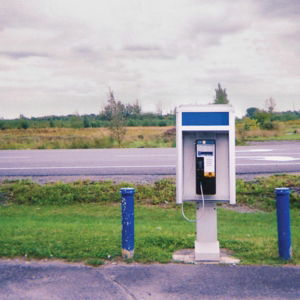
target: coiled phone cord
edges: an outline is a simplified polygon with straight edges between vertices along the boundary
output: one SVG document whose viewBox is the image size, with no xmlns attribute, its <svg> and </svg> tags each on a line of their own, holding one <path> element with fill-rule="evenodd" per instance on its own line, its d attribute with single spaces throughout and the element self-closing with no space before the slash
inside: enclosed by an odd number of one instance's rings
<svg viewBox="0 0 300 300">
<path fill-rule="evenodd" d="M 181 209 L 182 215 L 186 221 L 193 223 L 196 222 L 196 218 L 195 220 L 190 219 L 185 215 L 184 210 L 183 203 L 182 201 Z M 202 182 L 200 182 L 200 187 L 202 199 L 202 209 L 204 209 L 204 195 L 203 193 Z"/>
</svg>

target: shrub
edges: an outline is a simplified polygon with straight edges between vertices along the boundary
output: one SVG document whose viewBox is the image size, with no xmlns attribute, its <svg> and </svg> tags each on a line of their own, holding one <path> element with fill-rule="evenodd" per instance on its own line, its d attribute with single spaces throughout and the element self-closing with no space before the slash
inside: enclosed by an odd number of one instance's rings
<svg viewBox="0 0 300 300">
<path fill-rule="evenodd" d="M 137 201 L 151 202 L 152 204 L 169 203 L 174 201 L 175 197 L 175 188 L 174 181 L 169 179 L 164 179 L 154 183 L 153 185 L 135 185 L 125 182 L 117 184 L 111 181 L 99 181 L 95 182 L 89 181 L 77 181 L 70 183 L 57 182 L 55 183 L 49 183 L 42 185 L 33 182 L 29 180 L 7 181 L 0 184 L 0 203 L 12 203 L 20 205 L 24 204 L 31 205 L 63 205 L 77 203 L 106 202 L 120 202 L 120 187 L 135 187 L 137 192 L 136 197 Z"/>
<path fill-rule="evenodd" d="M 58 182 L 41 185 L 28 180 L 5 181 L 0 184 L 0 205 L 18 204 L 37 205 L 66 205 L 76 203 L 107 202 L 116 203 L 120 203 L 120 188 L 125 187 L 134 187 L 136 190 L 135 197 L 136 201 L 146 203 L 157 205 L 173 205 L 175 202 L 175 195 L 176 189 L 174 179 L 166 178 L 157 181 L 153 184 L 135 184 L 123 182 L 118 184 L 111 181 L 78 181 L 70 183 L 66 183 Z M 274 189 L 277 187 L 288 187 L 292 190 L 290 198 L 292 208 L 300 208 L 300 176 L 292 175 L 274 175 L 274 176 L 258 178 L 251 181 L 237 180 L 237 203 L 260 209 L 269 211 L 275 208 L 275 198 Z"/>
<path fill-rule="evenodd" d="M 245 204 L 251 207 L 259 208 L 265 210 L 271 210 L 275 208 L 275 196 L 274 189 L 282 186 L 287 187 L 291 189 L 291 193 L 290 198 L 291 207 L 300 207 L 300 187 L 300 176 L 292 175 L 272 175 L 274 176 L 258 178 L 254 180 L 250 181 L 246 181 L 239 179 L 237 181 L 237 202 Z"/>
</svg>

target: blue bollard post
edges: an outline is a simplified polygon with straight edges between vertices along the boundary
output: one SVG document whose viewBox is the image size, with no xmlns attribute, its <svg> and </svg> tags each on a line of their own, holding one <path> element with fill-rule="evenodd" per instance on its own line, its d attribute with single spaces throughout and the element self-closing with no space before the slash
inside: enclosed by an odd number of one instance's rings
<svg viewBox="0 0 300 300">
<path fill-rule="evenodd" d="M 122 199 L 121 203 L 122 217 L 122 256 L 127 259 L 129 258 L 133 258 L 134 252 L 134 195 L 135 189 L 133 188 L 121 188 L 120 191 Z"/>
<path fill-rule="evenodd" d="M 277 220 L 278 238 L 278 242 L 279 254 L 280 258 L 285 260 L 289 260 L 292 255 L 291 239 L 290 222 L 290 188 L 275 188 L 276 198 Z"/>
</svg>

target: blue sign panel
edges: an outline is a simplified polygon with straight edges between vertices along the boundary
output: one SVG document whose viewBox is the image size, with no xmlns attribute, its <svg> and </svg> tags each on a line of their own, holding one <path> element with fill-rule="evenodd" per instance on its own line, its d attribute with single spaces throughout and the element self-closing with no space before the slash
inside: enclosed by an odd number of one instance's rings
<svg viewBox="0 0 300 300">
<path fill-rule="evenodd" d="M 182 112 L 182 125 L 185 126 L 225 126 L 229 125 L 229 112 Z"/>
</svg>

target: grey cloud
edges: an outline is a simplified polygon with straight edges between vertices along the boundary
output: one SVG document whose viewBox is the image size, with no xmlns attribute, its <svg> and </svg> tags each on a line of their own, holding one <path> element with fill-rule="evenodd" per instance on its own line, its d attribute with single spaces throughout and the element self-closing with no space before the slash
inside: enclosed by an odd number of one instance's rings
<svg viewBox="0 0 300 300">
<path fill-rule="evenodd" d="M 92 47 L 84 46 L 78 46 L 80 47 L 75 47 L 74 50 L 76 53 L 84 55 L 90 55 L 95 53 L 94 49 L 90 48 Z"/>
<path fill-rule="evenodd" d="M 225 35 L 229 35 L 238 33 L 244 30 L 249 27 L 249 26 L 252 21 L 242 17 L 234 15 L 233 17 L 227 16 L 229 17 L 211 20 L 208 18 L 202 18 L 194 19 L 190 24 L 186 26 L 186 34 L 189 40 L 197 41 L 206 46 L 211 46 L 219 44 L 221 38 Z"/>
<path fill-rule="evenodd" d="M 101 49 L 94 48 L 94 47 L 87 46 L 83 45 L 85 46 L 78 46 L 71 49 L 72 53 L 89 62 L 93 61 L 92 62 L 94 63 L 98 61 L 103 61 L 105 54 L 105 50 Z"/>
<path fill-rule="evenodd" d="M 130 45 L 125 47 L 124 46 L 124 50 L 128 51 L 139 52 L 147 52 L 152 51 L 150 52 L 157 51 L 161 51 L 161 48 L 156 46 L 137 45 Z"/>
<path fill-rule="evenodd" d="M 209 34 L 216 34 L 216 35 L 220 34 L 220 35 L 228 33 L 234 33 L 242 31 L 242 30 L 248 26 L 248 23 L 247 25 L 242 23 L 237 20 L 236 21 L 227 19 L 228 20 L 224 20 L 221 22 L 211 22 L 203 21 L 199 20 L 192 25 L 192 33 L 195 34 L 202 34 L 200 33 Z"/>
<path fill-rule="evenodd" d="M 278 17 L 300 17 L 300 1 L 298 0 L 264 0 L 259 2 L 261 9 L 262 14 L 269 16 Z"/>
<path fill-rule="evenodd" d="M 216 0 L 213 5 L 211 1 L 200 1 L 194 0 L 193 5 L 193 15 L 187 20 L 185 28 L 185 34 L 190 38 L 194 38 L 198 36 L 202 36 L 202 39 L 206 45 L 218 43 L 223 35 L 239 33 L 249 27 L 254 20 L 250 12 L 245 11 L 245 7 L 249 6 L 250 11 L 251 11 L 250 7 L 254 7 L 256 6 L 255 2 L 259 0 L 242 0 L 228 1 Z M 211 6 L 216 5 L 216 13 L 209 10 L 205 14 L 205 4 Z"/>
<path fill-rule="evenodd" d="M 136 56 L 140 58 L 155 59 L 161 59 L 165 60 L 172 59 L 175 57 L 174 53 L 167 51 L 161 47 L 148 45 L 128 45 L 123 47 L 123 50 L 130 53 L 130 55 Z"/>
<path fill-rule="evenodd" d="M 52 14 L 43 9 L 42 1 L 36 0 L 11 0 L 7 1 L 2 1 L 1 5 L 0 14 L 0 30 L 4 30 L 8 28 L 28 28 L 38 30 L 51 28 L 51 30 L 62 31 L 77 33 L 79 32 L 78 28 L 82 29 L 82 25 L 71 19 L 67 18 L 62 18 L 57 14 L 54 13 Z M 71 30 L 68 30 L 68 26 L 72 28 Z"/>
<path fill-rule="evenodd" d="M 33 27 L 34 25 L 40 18 L 36 13 L 35 15 L 32 9 L 31 10 L 30 2 L 22 1 L 11 0 L 1 3 L 0 18 L 0 29 L 4 29 L 7 27 Z"/>
<path fill-rule="evenodd" d="M 49 54 L 44 53 L 40 53 L 28 51 L 0 51 L 0 56 L 4 56 L 13 59 L 19 59 L 31 57 L 49 57 Z"/>
</svg>

